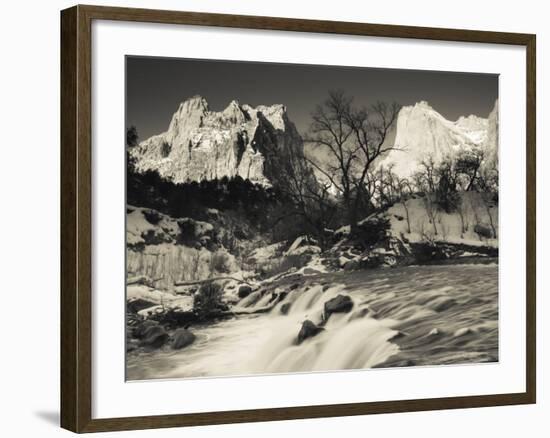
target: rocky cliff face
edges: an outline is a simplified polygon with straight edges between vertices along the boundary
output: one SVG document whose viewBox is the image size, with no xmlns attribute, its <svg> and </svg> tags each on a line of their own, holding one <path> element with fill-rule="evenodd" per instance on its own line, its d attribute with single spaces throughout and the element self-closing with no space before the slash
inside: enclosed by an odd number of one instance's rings
<svg viewBox="0 0 550 438">
<path fill-rule="evenodd" d="M 487 119 L 473 115 L 461 117 L 455 122 L 447 120 L 426 102 L 422 101 L 412 106 L 403 107 L 398 116 L 396 127 L 395 147 L 399 149 L 392 151 L 381 163 L 385 165 L 393 164 L 395 173 L 406 178 L 416 171 L 420 162 L 429 156 L 433 157 L 435 163 L 439 163 L 445 158 L 453 157 L 462 150 L 481 148 L 485 150 L 486 161 L 496 162 L 498 154 L 498 102 Z"/>
<path fill-rule="evenodd" d="M 483 145 L 486 151 L 486 167 L 498 169 L 498 155 L 499 133 L 498 101 L 496 101 L 493 109 L 489 115 L 488 119 L 487 128 L 487 135 L 485 139 L 484 145 Z"/>
<path fill-rule="evenodd" d="M 152 209 L 127 205 L 126 221 L 127 267 L 128 278 L 145 277 L 154 283 L 155 287 L 165 290 L 173 291 L 175 282 L 184 281 L 200 280 L 210 277 L 234 273 L 239 270 L 235 257 L 223 245 L 231 241 L 233 251 L 249 251 L 249 246 L 257 245 L 256 237 L 245 224 L 239 224 L 239 229 L 245 239 L 237 239 L 234 235 L 235 223 L 239 221 L 214 209 L 206 210 L 206 222 L 188 218 L 174 218 Z"/>
<path fill-rule="evenodd" d="M 303 142 L 295 126 L 288 118 L 285 106 L 279 105 L 253 107 L 232 101 L 227 108 L 220 112 L 210 111 L 206 100 L 198 95 L 183 102 L 173 116 L 167 131 L 143 141 L 130 152 L 135 159 L 137 171 L 157 170 L 160 175 L 177 183 L 238 176 L 263 185 L 277 184 L 282 177 L 281 172 L 289 156 L 303 157 Z"/>
</svg>

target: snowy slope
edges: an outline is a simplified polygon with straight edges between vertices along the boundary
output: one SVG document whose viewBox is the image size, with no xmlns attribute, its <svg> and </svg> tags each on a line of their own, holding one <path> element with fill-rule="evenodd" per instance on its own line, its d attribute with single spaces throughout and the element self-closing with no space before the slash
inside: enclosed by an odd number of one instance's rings
<svg viewBox="0 0 550 438">
<path fill-rule="evenodd" d="M 411 242 L 419 242 L 429 240 L 445 243 L 464 244 L 474 246 L 485 246 L 498 247 L 498 236 L 499 231 L 498 222 L 498 205 L 488 200 L 484 194 L 476 192 L 460 192 L 461 202 L 456 212 L 448 213 L 434 209 L 435 228 L 428 211 L 429 205 L 427 195 L 415 196 L 405 201 L 396 203 L 386 211 L 386 215 L 390 219 L 392 235 L 399 237 L 403 236 Z M 476 231 L 480 227 L 490 230 L 492 224 L 495 228 L 497 238 L 487 238 L 479 235 Z M 409 219 L 407 223 L 407 210 Z"/>
</svg>

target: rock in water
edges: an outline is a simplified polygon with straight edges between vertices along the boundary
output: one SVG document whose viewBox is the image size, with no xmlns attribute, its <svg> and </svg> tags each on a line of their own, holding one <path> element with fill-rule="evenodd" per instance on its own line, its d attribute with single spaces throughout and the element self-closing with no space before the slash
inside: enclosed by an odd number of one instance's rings
<svg viewBox="0 0 550 438">
<path fill-rule="evenodd" d="M 135 299 L 128 300 L 127 303 L 127 312 L 134 314 L 137 314 L 139 311 L 155 306 L 156 303 L 153 302 L 142 298 L 133 298 Z"/>
<path fill-rule="evenodd" d="M 145 329 L 142 339 L 140 343 L 140 346 L 157 349 L 161 347 L 165 344 L 169 337 L 165 330 L 162 326 L 158 325 L 154 325 Z"/>
<path fill-rule="evenodd" d="M 186 347 L 190 345 L 195 341 L 196 337 L 192 332 L 186 329 L 182 328 L 175 331 L 173 336 L 172 349 L 178 350 Z"/>
<path fill-rule="evenodd" d="M 397 340 L 402 339 L 402 338 L 407 336 L 407 334 L 401 331 L 396 331 L 389 339 L 388 337 L 388 341 L 393 341 Z"/>
<path fill-rule="evenodd" d="M 310 320 L 303 321 L 303 323 L 297 338 L 296 342 L 298 345 L 308 338 L 316 336 L 319 333 L 325 329 L 319 327 Z"/>
<path fill-rule="evenodd" d="M 359 263 L 357 260 L 353 259 L 346 262 L 343 267 L 345 271 L 351 271 L 359 269 Z"/>
<path fill-rule="evenodd" d="M 431 329 L 427 336 L 438 336 L 442 334 L 441 329 L 440 331 L 437 327 L 432 329 Z"/>
<path fill-rule="evenodd" d="M 136 350 L 140 344 L 138 340 L 134 339 L 127 339 L 126 344 L 126 352 L 131 352 Z"/>
<path fill-rule="evenodd" d="M 453 336 L 455 337 L 459 337 L 467 335 L 470 335 L 475 332 L 470 328 L 468 327 L 464 327 L 459 329 L 458 329 L 454 332 Z"/>
<path fill-rule="evenodd" d="M 244 298 L 248 296 L 252 292 L 252 288 L 250 286 L 246 285 L 243 285 L 239 287 L 238 293 L 238 297 L 240 298 Z"/>
<path fill-rule="evenodd" d="M 336 313 L 346 313 L 350 312 L 353 307 L 353 301 L 349 296 L 345 295 L 339 295 L 334 298 L 326 302 L 324 306 L 324 310 L 325 320 L 328 320 L 331 314 Z"/>
<path fill-rule="evenodd" d="M 142 339 L 145 335 L 146 330 L 151 327 L 156 326 L 159 324 L 157 321 L 151 320 L 146 320 L 142 322 L 136 327 L 135 327 L 132 333 L 135 338 Z"/>
<path fill-rule="evenodd" d="M 280 309 L 280 313 L 283 315 L 287 315 L 289 312 L 291 305 L 291 303 L 285 303 L 281 305 Z"/>
</svg>

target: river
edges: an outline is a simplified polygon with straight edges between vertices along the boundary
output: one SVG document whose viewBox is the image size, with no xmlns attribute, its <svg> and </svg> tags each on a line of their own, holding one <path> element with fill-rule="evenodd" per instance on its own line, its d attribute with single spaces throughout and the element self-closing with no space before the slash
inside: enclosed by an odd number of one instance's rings
<svg viewBox="0 0 550 438">
<path fill-rule="evenodd" d="M 339 273 L 305 277 L 291 291 L 288 283 L 282 283 L 277 290 L 287 292 L 287 296 L 268 312 L 242 315 L 206 326 L 190 328 L 198 338 L 191 346 L 179 351 L 164 349 L 149 353 L 137 352 L 127 355 L 127 380 L 136 380 L 302 372 L 383 367 L 439 365 L 498 361 L 498 264 L 482 264 L 415 266 Z M 305 319 L 321 324 L 325 302 L 339 295 L 347 295 L 354 301 L 351 312 L 332 314 L 319 334 L 297 345 L 296 338 Z M 270 294 L 262 298 L 250 296 L 238 303 L 236 310 L 255 312 L 269 305 Z M 285 316 L 280 309 L 286 304 L 289 309 Z"/>
</svg>

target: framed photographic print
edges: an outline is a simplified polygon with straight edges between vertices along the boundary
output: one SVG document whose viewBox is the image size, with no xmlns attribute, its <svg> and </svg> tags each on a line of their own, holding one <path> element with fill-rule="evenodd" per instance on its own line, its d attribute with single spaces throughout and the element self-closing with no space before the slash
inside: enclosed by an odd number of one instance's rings
<svg viewBox="0 0 550 438">
<path fill-rule="evenodd" d="M 61 421 L 64 428 L 77 432 L 152 428 L 535 403 L 535 35 L 523 34 L 88 6 L 76 6 L 61 12 L 61 201 L 62 306 L 61 329 Z"/>
</svg>

